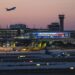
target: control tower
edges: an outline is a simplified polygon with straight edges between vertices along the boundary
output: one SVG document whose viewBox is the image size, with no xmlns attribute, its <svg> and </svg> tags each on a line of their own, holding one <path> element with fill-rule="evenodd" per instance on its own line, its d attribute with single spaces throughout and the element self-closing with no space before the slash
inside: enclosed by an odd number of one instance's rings
<svg viewBox="0 0 75 75">
<path fill-rule="evenodd" d="M 60 25 L 60 32 L 63 32 L 64 30 L 64 15 L 59 15 Z"/>
</svg>

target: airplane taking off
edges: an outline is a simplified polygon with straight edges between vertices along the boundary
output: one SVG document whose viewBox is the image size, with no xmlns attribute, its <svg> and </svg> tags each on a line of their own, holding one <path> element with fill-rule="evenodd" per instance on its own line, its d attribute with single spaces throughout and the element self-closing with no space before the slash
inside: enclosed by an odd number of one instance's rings
<svg viewBox="0 0 75 75">
<path fill-rule="evenodd" d="M 6 11 L 11 11 L 16 9 L 16 7 L 11 7 L 13 8 L 6 8 Z"/>
</svg>

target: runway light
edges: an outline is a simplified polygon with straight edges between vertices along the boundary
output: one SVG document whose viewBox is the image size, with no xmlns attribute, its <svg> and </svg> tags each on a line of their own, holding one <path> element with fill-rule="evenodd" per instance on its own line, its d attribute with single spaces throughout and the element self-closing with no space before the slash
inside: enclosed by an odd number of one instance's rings
<svg viewBox="0 0 75 75">
<path fill-rule="evenodd" d="M 25 55 L 21 55 L 17 57 L 19 58 L 18 59 L 27 57 Z"/>
<path fill-rule="evenodd" d="M 22 55 L 18 57 L 21 57 L 19 58 L 25 57 L 27 57 Z"/>
<path fill-rule="evenodd" d="M 74 68 L 75 67 L 70 67 L 70 70 L 73 70 Z"/>
<path fill-rule="evenodd" d="M 36 64 L 36 66 L 40 66 L 40 64 Z"/>
<path fill-rule="evenodd" d="M 70 56 L 70 54 L 67 54 L 67 56 Z"/>
<path fill-rule="evenodd" d="M 49 65 L 48 61 L 46 64 Z"/>
<path fill-rule="evenodd" d="M 33 61 L 32 60 L 28 61 L 32 63 Z"/>
</svg>

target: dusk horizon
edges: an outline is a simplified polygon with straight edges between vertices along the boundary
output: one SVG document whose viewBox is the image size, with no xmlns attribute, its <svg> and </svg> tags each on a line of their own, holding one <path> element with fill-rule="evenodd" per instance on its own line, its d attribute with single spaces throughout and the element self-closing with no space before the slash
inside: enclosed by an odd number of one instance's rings
<svg viewBox="0 0 75 75">
<path fill-rule="evenodd" d="M 58 22 L 59 24 L 59 19 L 58 15 L 60 14 L 64 14 L 65 15 L 64 24 L 64 29 L 67 30 L 75 30 L 75 17 L 74 13 L 75 13 L 74 7 L 75 5 L 75 1 L 73 0 L 68 0 L 70 1 L 66 0 L 61 1 L 59 0 L 35 0 L 37 1 L 33 0 L 12 0 L 14 1 L 6 0 L 6 1 L 4 0 L 2 1 L 0 1 L 0 26 L 1 28 L 5 28 L 10 25 L 13 24 L 17 24 L 22 23 L 20 24 L 25 24 L 30 28 L 34 28 L 32 27 L 39 28 L 47 28 L 47 25 L 49 25 L 54 22 Z M 10 8 L 14 7 L 15 5 L 16 9 L 11 11 L 6 11 L 6 8 Z"/>
</svg>

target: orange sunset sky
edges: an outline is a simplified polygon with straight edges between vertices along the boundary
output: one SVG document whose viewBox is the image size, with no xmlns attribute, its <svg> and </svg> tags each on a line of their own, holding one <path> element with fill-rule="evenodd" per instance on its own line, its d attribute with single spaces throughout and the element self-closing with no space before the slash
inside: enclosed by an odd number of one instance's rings
<svg viewBox="0 0 75 75">
<path fill-rule="evenodd" d="M 28 25 L 28 27 L 42 28 L 46 28 L 48 24 L 52 23 L 53 22 L 59 22 L 58 15 L 61 14 L 65 14 L 65 29 L 74 30 L 75 28 L 75 0 L 0 0 L 0 27 L 7 27 L 7 25 L 18 23 L 22 23 Z M 9 8 L 13 7 L 14 5 L 16 8 L 16 10 L 14 10 L 7 12 L 5 8 Z"/>
</svg>

